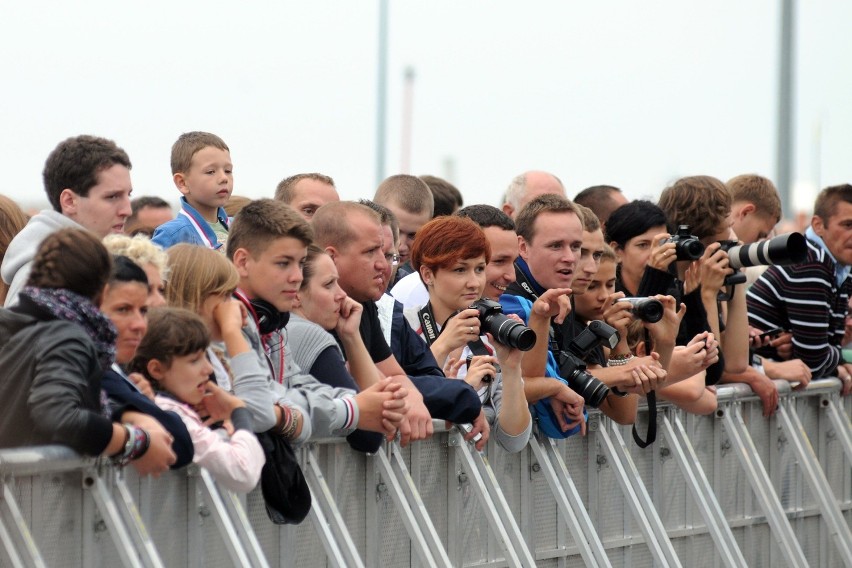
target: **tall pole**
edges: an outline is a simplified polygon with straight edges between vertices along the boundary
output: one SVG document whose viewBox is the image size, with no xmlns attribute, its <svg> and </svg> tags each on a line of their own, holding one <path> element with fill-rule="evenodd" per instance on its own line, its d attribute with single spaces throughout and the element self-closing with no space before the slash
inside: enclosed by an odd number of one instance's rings
<svg viewBox="0 0 852 568">
<path fill-rule="evenodd" d="M 376 187 L 385 179 L 386 133 L 386 124 L 387 62 L 388 40 L 388 0 L 379 0 L 378 58 L 377 81 L 376 145 L 376 161 L 375 165 Z"/>
<path fill-rule="evenodd" d="M 793 215 L 792 196 L 792 168 L 794 159 L 793 142 L 793 133 L 795 116 L 793 104 L 794 58 L 795 41 L 794 0 L 781 0 L 780 53 L 778 103 L 778 129 L 776 163 L 776 181 L 783 208 L 784 215 L 789 218 Z"/>
<path fill-rule="evenodd" d="M 413 67 L 409 66 L 405 69 L 404 78 L 404 87 L 403 108 L 402 125 L 400 173 L 409 174 L 411 167 L 412 137 L 413 102 L 415 71 Z"/>
</svg>

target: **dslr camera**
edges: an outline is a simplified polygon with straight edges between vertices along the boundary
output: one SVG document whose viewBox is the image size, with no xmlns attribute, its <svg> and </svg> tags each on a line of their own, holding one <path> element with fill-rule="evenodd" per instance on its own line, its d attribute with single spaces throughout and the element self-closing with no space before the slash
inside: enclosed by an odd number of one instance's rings
<svg viewBox="0 0 852 568">
<path fill-rule="evenodd" d="M 497 302 L 482 298 L 473 303 L 470 308 L 477 310 L 482 330 L 491 334 L 494 339 L 500 343 L 509 347 L 523 351 L 529 351 L 536 344 L 536 333 L 528 327 L 507 317 L 502 311 L 502 306 Z"/>
<path fill-rule="evenodd" d="M 705 247 L 696 236 L 690 234 L 689 226 L 685 225 L 680 225 L 676 233 L 663 243 L 671 242 L 675 243 L 676 257 L 677 261 L 684 260 L 696 260 L 700 258 L 704 252 Z"/>
<path fill-rule="evenodd" d="M 639 319 L 648 323 L 656 323 L 662 319 L 664 312 L 663 304 L 655 298 L 647 297 L 648 298 L 638 297 L 627 297 L 616 300 L 616 303 L 621 302 L 629 302 L 632 306 L 631 313 L 635 319 Z"/>
<path fill-rule="evenodd" d="M 610 348 L 614 348 L 619 340 L 618 332 L 613 328 L 600 320 L 594 320 L 568 345 L 568 351 L 558 351 L 558 359 L 560 375 L 569 382 L 570 387 L 576 392 L 582 396 L 587 405 L 598 408 L 603 402 L 611 390 L 607 385 L 589 373 L 583 359 L 587 357 L 593 349 L 600 345 L 605 345 Z"/>
</svg>

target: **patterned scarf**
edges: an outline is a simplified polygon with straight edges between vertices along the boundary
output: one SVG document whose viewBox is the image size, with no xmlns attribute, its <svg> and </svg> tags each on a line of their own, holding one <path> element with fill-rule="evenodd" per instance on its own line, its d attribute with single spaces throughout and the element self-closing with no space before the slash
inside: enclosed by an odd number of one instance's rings
<svg viewBox="0 0 852 568">
<path fill-rule="evenodd" d="M 72 322 L 81 326 L 94 343 L 98 353 L 99 361 L 104 371 L 108 370 L 115 359 L 115 343 L 117 336 L 116 330 L 112 323 L 89 299 L 66 289 L 37 288 L 28 286 L 21 291 L 21 295 L 26 297 L 58 319 Z"/>
</svg>

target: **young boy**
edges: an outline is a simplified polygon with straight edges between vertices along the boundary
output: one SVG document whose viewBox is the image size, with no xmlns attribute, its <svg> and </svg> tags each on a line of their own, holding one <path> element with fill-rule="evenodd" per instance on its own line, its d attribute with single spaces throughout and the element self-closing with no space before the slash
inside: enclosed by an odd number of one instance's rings
<svg viewBox="0 0 852 568">
<path fill-rule="evenodd" d="M 780 221 L 782 212 L 780 198 L 774 184 L 767 178 L 754 174 L 743 174 L 730 179 L 726 184 L 732 199 L 730 218 L 734 232 L 743 243 L 748 244 L 766 239 L 772 232 L 776 224 Z"/>
<path fill-rule="evenodd" d="M 181 210 L 176 219 L 157 227 L 152 240 L 164 248 L 183 242 L 204 246 L 224 252 L 228 237 L 229 221 L 224 206 L 233 191 L 233 168 L 228 147 L 223 140 L 214 134 L 203 132 L 189 132 L 181 135 L 172 147 L 171 162 L 174 183 L 181 193 Z"/>
<path fill-rule="evenodd" d="M 236 267 L 240 277 L 237 298 L 246 305 L 250 315 L 244 334 L 258 356 L 268 361 L 270 369 L 269 381 L 275 396 L 275 429 L 283 435 L 298 442 L 304 442 L 309 436 L 326 437 L 356 428 L 393 435 L 404 416 L 406 390 L 386 379 L 358 393 L 346 389 L 332 388 L 301 370 L 290 355 L 289 346 L 282 331 L 303 278 L 301 268 L 313 235 L 311 228 L 295 211 L 281 202 L 269 199 L 259 199 L 245 206 L 233 220 L 226 253 Z"/>
</svg>

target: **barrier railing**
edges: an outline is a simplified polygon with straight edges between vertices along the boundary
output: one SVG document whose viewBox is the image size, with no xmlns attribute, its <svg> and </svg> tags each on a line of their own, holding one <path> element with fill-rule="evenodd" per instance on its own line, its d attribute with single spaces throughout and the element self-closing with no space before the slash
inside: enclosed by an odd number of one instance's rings
<svg viewBox="0 0 852 568">
<path fill-rule="evenodd" d="M 404 448 L 392 443 L 372 457 L 354 452 L 340 439 L 313 443 L 301 449 L 301 462 L 314 498 L 313 511 L 303 525 L 279 527 L 268 521 L 259 489 L 242 497 L 216 486 L 206 471 L 193 467 L 155 479 L 137 477 L 132 469 L 118 470 L 101 461 L 80 458 L 65 448 L 47 447 L 0 451 L 0 540 L 3 544 L 2 566 L 285 566 L 720 566 L 852 566 L 852 397 L 839 398 L 839 380 L 813 381 L 805 391 L 791 392 L 787 383 L 777 383 L 781 396 L 777 413 L 764 419 L 760 402 L 744 384 L 718 388 L 719 408 L 713 416 L 693 416 L 661 404 L 658 442 L 643 451 L 634 445 L 626 429 L 595 413 L 590 416 L 588 436 L 556 442 L 546 438 L 534 438 L 522 453 L 508 455 L 491 443 L 484 455 L 474 451 L 454 429 Z"/>
</svg>

